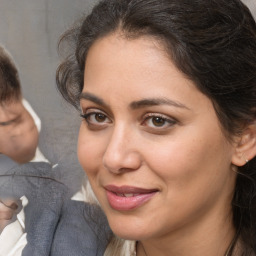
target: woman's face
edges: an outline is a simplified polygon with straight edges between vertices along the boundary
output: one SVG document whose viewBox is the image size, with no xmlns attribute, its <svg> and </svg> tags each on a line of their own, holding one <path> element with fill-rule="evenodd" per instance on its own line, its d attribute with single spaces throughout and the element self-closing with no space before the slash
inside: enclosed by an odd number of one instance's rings
<svg viewBox="0 0 256 256">
<path fill-rule="evenodd" d="M 186 78 L 174 65 L 158 42 L 146 37 L 137 39 L 129 40 L 119 34 L 113 34 L 97 41 L 90 49 L 86 62 L 83 91 L 81 97 L 81 108 L 85 119 L 81 125 L 78 143 L 78 154 L 79 160 L 88 177 L 94 192 L 107 216 L 110 225 L 114 233 L 124 238 L 137 240 L 150 239 L 169 236 L 177 232 L 185 232 L 196 226 L 203 225 L 215 225 L 216 220 L 226 218 L 230 212 L 230 206 L 235 180 L 235 174 L 231 169 L 231 161 L 235 150 L 224 136 L 213 106 L 211 101 L 195 87 L 194 83 Z"/>
</svg>

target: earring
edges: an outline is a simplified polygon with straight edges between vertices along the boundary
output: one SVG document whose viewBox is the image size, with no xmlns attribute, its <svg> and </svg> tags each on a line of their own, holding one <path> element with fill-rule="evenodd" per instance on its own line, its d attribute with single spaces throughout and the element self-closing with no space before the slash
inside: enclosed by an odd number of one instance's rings
<svg viewBox="0 0 256 256">
<path fill-rule="evenodd" d="M 244 155 L 244 154 L 243 152 L 241 157 L 244 159 L 246 165 L 249 161 Z"/>
</svg>

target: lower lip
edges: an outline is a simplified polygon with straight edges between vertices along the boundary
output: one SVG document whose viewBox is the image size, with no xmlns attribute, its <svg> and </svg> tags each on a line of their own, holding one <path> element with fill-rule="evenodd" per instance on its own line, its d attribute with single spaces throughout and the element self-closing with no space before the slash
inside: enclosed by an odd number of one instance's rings
<svg viewBox="0 0 256 256">
<path fill-rule="evenodd" d="M 113 209 L 121 211 L 127 211 L 135 209 L 139 207 L 152 198 L 156 193 L 156 192 L 149 193 L 136 195 L 136 196 L 129 197 L 125 197 L 119 196 L 113 192 L 107 191 L 107 198 L 110 205 Z"/>
</svg>

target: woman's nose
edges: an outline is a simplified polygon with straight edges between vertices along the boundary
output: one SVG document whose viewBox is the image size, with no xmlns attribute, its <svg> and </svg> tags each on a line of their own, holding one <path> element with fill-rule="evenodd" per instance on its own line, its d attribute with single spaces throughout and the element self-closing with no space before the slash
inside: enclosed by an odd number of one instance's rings
<svg viewBox="0 0 256 256">
<path fill-rule="evenodd" d="M 134 133 L 130 131 L 122 129 L 118 130 L 117 129 L 113 131 L 112 135 L 109 140 L 103 158 L 103 164 L 105 168 L 109 171 L 113 173 L 118 174 L 129 171 L 134 171 L 140 168 L 142 159 L 138 149 L 138 145 Z"/>
</svg>

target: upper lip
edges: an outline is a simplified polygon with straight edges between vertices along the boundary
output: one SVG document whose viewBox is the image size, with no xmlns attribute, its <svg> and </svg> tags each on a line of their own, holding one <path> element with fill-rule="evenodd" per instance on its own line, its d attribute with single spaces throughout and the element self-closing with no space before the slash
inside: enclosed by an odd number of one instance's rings
<svg viewBox="0 0 256 256">
<path fill-rule="evenodd" d="M 156 192 L 159 190 L 157 189 L 149 189 L 125 185 L 125 186 L 108 185 L 104 187 L 107 191 L 108 191 L 119 194 L 143 194 Z"/>
</svg>

